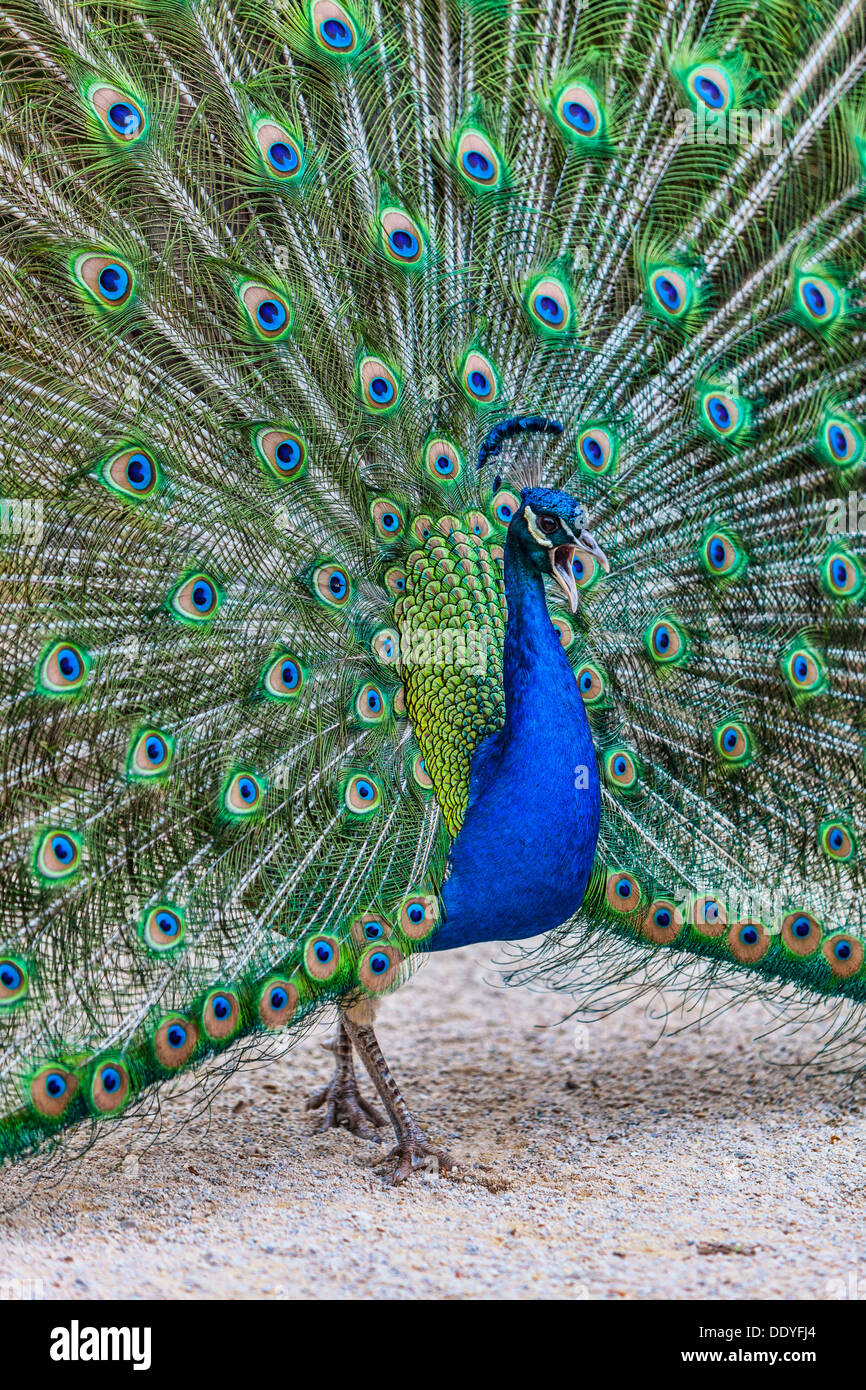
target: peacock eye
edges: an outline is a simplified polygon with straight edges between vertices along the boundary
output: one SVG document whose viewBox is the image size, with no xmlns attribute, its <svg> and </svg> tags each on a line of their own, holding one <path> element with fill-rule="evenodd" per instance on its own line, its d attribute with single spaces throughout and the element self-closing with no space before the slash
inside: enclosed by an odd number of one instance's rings
<svg viewBox="0 0 866 1390">
<path fill-rule="evenodd" d="M 538 522 L 541 531 L 548 535 L 552 534 L 557 530 L 558 522 L 555 517 L 548 515 L 541 515 Z"/>
</svg>

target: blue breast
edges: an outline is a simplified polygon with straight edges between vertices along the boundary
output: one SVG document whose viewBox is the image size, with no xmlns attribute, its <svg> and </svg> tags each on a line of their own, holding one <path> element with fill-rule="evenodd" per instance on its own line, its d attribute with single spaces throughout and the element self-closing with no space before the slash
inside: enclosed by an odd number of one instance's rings
<svg viewBox="0 0 866 1390">
<path fill-rule="evenodd" d="M 576 681 L 548 615 L 541 578 L 506 556 L 507 625 L 504 655 L 505 728 L 479 746 L 473 759 L 468 811 L 452 849 L 442 895 L 445 920 L 430 944 L 435 951 L 480 941 L 520 939 L 548 931 L 570 918 L 582 902 L 593 863 L 600 823 L 600 792 L 594 748 Z"/>
</svg>

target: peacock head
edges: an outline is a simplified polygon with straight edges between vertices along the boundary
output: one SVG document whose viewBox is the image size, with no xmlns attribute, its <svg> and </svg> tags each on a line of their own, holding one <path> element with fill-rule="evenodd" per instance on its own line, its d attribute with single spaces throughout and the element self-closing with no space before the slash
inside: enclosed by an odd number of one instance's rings
<svg viewBox="0 0 866 1390">
<path fill-rule="evenodd" d="M 578 593 L 573 565 L 578 550 L 591 554 L 606 573 L 609 569 L 609 561 L 585 525 L 585 515 L 579 503 L 566 493 L 544 488 L 529 488 L 521 491 L 521 506 L 515 513 L 509 525 L 509 541 L 518 547 L 533 568 L 542 575 L 551 574 L 568 599 L 572 614 L 577 612 Z"/>
</svg>

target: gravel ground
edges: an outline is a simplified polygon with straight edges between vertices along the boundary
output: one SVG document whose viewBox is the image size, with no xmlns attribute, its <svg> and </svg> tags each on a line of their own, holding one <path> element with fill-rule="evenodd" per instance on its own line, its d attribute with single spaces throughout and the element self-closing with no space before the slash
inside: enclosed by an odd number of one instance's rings
<svg viewBox="0 0 866 1390">
<path fill-rule="evenodd" d="M 378 1148 L 339 1131 L 316 1136 L 303 1099 L 330 1073 L 321 1030 L 266 1067 L 244 1067 L 215 1097 L 207 1114 L 197 1113 L 192 1098 L 177 1098 L 169 1107 L 174 1133 L 136 1157 L 128 1152 L 136 1127 L 119 1123 L 87 1157 L 62 1191 L 34 1179 L 33 1164 L 2 1175 L 3 1199 L 23 1199 L 0 1223 L 0 1281 L 51 1298 L 605 1298 L 823 1298 L 866 1294 L 861 1092 L 843 1078 L 769 1063 L 766 1044 L 751 1041 L 765 1016 L 754 1006 L 650 1045 L 656 1031 L 640 1004 L 586 1027 L 557 1023 L 566 1008 L 553 994 L 489 988 L 482 947 L 436 956 L 381 1011 L 378 1030 L 385 1054 L 431 1136 L 450 1147 L 462 1166 L 458 1181 L 417 1173 L 405 1187 L 392 1189 L 374 1166 Z M 806 1051 L 795 1038 L 792 1061 Z"/>
</svg>

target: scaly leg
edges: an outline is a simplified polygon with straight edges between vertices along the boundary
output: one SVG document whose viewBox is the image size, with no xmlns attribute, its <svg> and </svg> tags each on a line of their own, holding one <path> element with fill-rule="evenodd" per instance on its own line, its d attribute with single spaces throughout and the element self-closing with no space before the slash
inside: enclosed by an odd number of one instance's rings
<svg viewBox="0 0 866 1390">
<path fill-rule="evenodd" d="M 307 1101 L 306 1110 L 324 1108 L 324 1114 L 316 1132 L 323 1133 L 328 1129 L 341 1127 L 360 1137 L 376 1143 L 381 1142 L 380 1137 L 370 1125 L 380 1127 L 386 1125 L 387 1121 L 380 1111 L 360 1094 L 353 1061 L 351 1040 L 341 1013 L 334 1038 L 323 1046 L 334 1053 L 336 1064 L 335 1074 L 332 1080 Z"/>
<path fill-rule="evenodd" d="M 393 1180 L 394 1185 L 405 1182 L 414 1167 L 428 1159 L 435 1159 L 438 1171 L 447 1171 L 456 1166 L 455 1160 L 444 1150 L 431 1144 L 426 1138 L 406 1105 L 379 1045 L 371 1021 L 367 1021 L 359 1008 L 344 1015 L 345 1028 L 351 1041 L 361 1058 L 388 1113 L 395 1132 L 397 1144 L 381 1163 L 396 1158 L 397 1164 Z"/>
</svg>

